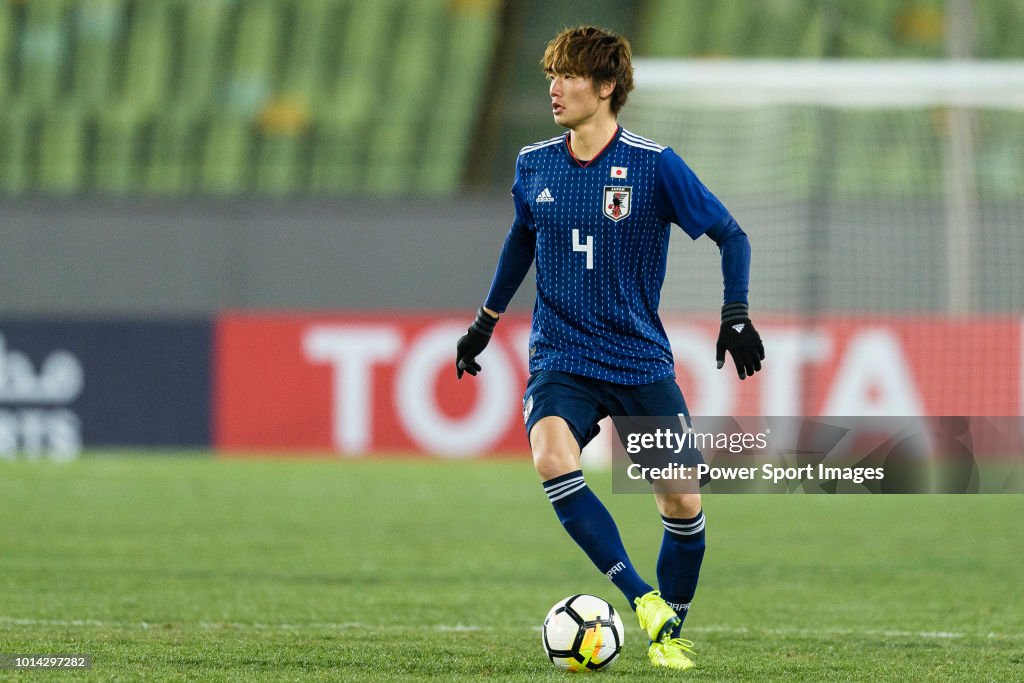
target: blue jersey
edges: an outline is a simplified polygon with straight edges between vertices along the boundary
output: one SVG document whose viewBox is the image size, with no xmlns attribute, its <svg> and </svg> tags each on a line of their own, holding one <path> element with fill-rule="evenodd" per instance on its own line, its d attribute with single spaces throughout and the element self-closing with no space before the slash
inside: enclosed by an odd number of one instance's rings
<svg viewBox="0 0 1024 683">
<path fill-rule="evenodd" d="M 620 128 L 604 150 L 587 163 L 573 158 L 567 134 L 522 148 L 518 157 L 512 193 L 516 213 L 505 247 L 512 241 L 535 247 L 537 290 L 529 347 L 530 371 L 557 370 L 621 384 L 647 384 L 675 375 L 670 345 L 657 311 L 665 275 L 671 223 L 675 223 L 694 239 L 731 218 L 727 210 L 674 151 Z M 485 306 L 502 313 L 522 279 L 509 283 L 496 276 Z"/>
</svg>

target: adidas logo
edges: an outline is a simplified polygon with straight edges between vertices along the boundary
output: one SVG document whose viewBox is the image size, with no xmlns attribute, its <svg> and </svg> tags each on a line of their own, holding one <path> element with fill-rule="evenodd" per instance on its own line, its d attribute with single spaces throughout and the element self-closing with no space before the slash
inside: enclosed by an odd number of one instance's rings
<svg viewBox="0 0 1024 683">
<path fill-rule="evenodd" d="M 744 323 L 740 323 L 738 324 L 732 326 L 732 327 L 737 333 L 741 333 L 746 325 Z"/>
<path fill-rule="evenodd" d="M 536 203 L 550 203 L 554 202 L 554 198 L 551 193 L 549 189 L 545 187 L 541 192 L 536 198 Z"/>
</svg>

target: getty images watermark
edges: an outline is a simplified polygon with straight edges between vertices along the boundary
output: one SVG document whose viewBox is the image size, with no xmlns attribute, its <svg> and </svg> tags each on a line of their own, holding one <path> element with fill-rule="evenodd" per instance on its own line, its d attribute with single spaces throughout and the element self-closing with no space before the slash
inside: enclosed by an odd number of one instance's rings
<svg viewBox="0 0 1024 683">
<path fill-rule="evenodd" d="M 1019 417 L 709 417 L 663 416 L 634 418 L 613 416 L 613 491 L 625 493 L 674 492 L 783 493 L 1024 493 L 1024 421 Z"/>
</svg>

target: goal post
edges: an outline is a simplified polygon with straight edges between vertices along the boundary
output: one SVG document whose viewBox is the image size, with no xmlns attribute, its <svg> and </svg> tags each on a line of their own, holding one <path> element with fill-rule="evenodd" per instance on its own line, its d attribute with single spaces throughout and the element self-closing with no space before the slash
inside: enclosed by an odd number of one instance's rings
<svg viewBox="0 0 1024 683">
<path fill-rule="evenodd" d="M 1024 61 L 920 60 L 743 60 L 639 59 L 634 62 L 637 98 L 656 91 L 660 98 L 690 105 L 721 106 L 819 105 L 846 108 L 887 109 L 911 107 L 950 106 L 1024 110 Z"/>
</svg>

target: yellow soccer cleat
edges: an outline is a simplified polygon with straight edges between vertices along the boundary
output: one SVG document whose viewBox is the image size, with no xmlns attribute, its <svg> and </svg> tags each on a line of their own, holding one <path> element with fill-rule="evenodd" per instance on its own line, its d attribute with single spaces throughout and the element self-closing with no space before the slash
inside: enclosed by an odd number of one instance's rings
<svg viewBox="0 0 1024 683">
<path fill-rule="evenodd" d="M 655 643 L 659 643 L 668 639 L 672 630 L 682 622 L 676 613 L 660 596 L 660 592 L 655 590 L 635 599 L 636 612 L 641 628 L 647 633 L 650 640 Z"/>
<path fill-rule="evenodd" d="M 654 666 L 678 670 L 684 670 L 692 668 L 696 664 L 687 654 L 694 654 L 692 641 L 680 638 L 670 638 L 663 642 L 652 642 L 648 650 L 649 659 Z"/>
</svg>

